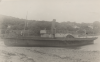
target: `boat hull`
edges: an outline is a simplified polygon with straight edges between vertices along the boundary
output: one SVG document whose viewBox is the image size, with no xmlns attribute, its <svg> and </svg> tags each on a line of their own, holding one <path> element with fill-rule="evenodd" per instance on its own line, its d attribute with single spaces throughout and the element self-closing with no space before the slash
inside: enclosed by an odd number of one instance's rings
<svg viewBox="0 0 100 62">
<path fill-rule="evenodd" d="M 59 39 L 61 38 L 57 39 L 34 39 L 30 38 L 32 39 L 27 38 L 29 39 L 25 38 L 24 39 L 22 38 L 18 39 L 20 38 L 4 38 L 3 40 L 5 45 L 10 46 L 34 46 L 41 47 L 39 46 L 53 47 L 58 47 L 71 46 L 79 46 L 89 44 L 93 44 L 94 40 L 98 38 L 75 38 L 69 39 L 71 38 L 65 39 Z"/>
</svg>

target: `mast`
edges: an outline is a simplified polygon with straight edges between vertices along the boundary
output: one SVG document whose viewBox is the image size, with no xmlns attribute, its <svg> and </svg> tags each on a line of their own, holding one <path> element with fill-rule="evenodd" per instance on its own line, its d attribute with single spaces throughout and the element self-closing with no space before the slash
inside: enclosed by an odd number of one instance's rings
<svg viewBox="0 0 100 62">
<path fill-rule="evenodd" d="M 56 29 L 55 26 L 56 19 L 53 19 L 52 23 L 51 32 L 53 38 L 55 38 Z"/>
<path fill-rule="evenodd" d="M 25 34 L 25 32 L 27 25 L 27 20 L 28 10 L 26 14 L 26 19 L 24 27 L 24 32 Z M 24 37 L 24 33 L 23 35 Z"/>
</svg>

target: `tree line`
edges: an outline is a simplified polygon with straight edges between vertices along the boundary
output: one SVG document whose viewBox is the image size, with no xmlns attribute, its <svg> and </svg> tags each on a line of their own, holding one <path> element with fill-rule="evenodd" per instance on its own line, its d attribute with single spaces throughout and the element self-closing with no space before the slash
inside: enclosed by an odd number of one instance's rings
<svg viewBox="0 0 100 62">
<path fill-rule="evenodd" d="M 9 28 L 11 30 L 25 30 L 23 29 L 28 30 L 34 31 L 38 36 L 40 34 L 40 30 L 46 29 L 47 30 L 51 30 L 52 21 L 40 20 L 41 21 L 37 20 L 39 21 L 35 20 L 28 20 L 11 17 L 6 17 L 8 16 L 4 17 L 2 23 L 1 22 L 1 27 L 0 28 L 3 29 L 8 29 Z M 55 24 L 56 30 L 62 30 L 73 31 L 77 32 L 75 31 L 80 30 L 81 33 L 83 31 L 81 30 L 85 30 L 88 32 L 86 33 L 93 34 L 99 34 L 100 32 L 100 22 L 98 21 L 96 21 L 92 23 L 79 23 L 67 21 L 68 22 L 60 22 L 62 23 L 56 22 Z M 25 22 L 27 22 L 26 24 L 26 28 L 25 26 Z"/>
</svg>

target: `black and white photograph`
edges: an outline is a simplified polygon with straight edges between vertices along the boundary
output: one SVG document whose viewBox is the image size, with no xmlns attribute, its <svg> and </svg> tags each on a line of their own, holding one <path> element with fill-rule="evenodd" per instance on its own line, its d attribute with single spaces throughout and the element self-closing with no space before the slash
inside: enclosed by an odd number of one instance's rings
<svg viewBox="0 0 100 62">
<path fill-rule="evenodd" d="M 100 0 L 0 0 L 0 62 L 100 62 Z"/>
</svg>

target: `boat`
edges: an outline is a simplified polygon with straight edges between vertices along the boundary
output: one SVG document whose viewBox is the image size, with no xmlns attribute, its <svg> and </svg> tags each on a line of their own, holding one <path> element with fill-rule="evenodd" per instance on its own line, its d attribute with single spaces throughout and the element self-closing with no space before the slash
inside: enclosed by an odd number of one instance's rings
<svg viewBox="0 0 100 62">
<path fill-rule="evenodd" d="M 98 39 L 96 37 L 94 38 L 38 38 L 40 37 L 36 38 L 37 37 L 34 38 L 30 37 L 32 38 L 28 37 L 18 37 L 16 38 L 3 38 L 3 40 L 5 44 L 5 45 L 10 46 L 49 46 L 50 48 L 50 46 L 54 47 L 55 46 L 59 46 L 57 47 L 62 46 L 62 47 L 65 46 L 79 46 L 88 44 L 92 44 L 95 39 Z"/>
<path fill-rule="evenodd" d="M 35 46 L 39 47 L 43 46 L 48 47 L 58 47 L 73 46 L 79 46 L 83 45 L 92 44 L 95 42 L 93 41 L 97 39 L 97 37 L 93 37 L 89 38 L 87 37 L 81 38 L 83 37 L 79 38 L 77 37 L 76 39 L 74 36 L 70 35 L 70 34 L 65 37 L 56 37 L 55 35 L 56 31 L 55 26 L 55 21 L 57 20 L 53 19 L 51 31 L 51 37 L 39 37 L 25 36 L 26 35 L 22 36 L 12 36 L 7 34 L 7 36 L 5 33 L 5 35 L 1 37 L 4 42 L 5 45 L 8 46 Z"/>
</svg>

